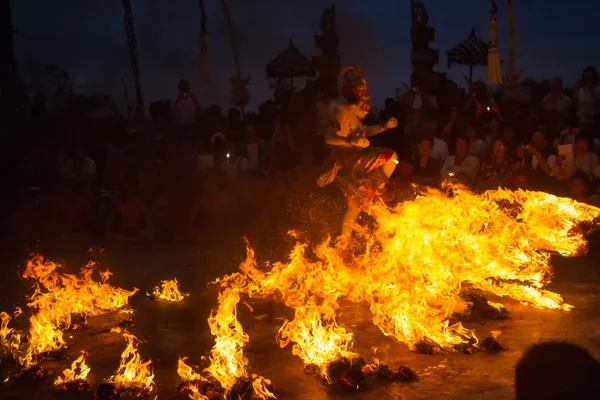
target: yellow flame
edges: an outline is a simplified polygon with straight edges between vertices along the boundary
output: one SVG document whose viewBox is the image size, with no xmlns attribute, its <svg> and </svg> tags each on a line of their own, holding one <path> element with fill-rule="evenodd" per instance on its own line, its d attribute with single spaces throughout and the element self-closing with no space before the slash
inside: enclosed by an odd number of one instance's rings
<svg viewBox="0 0 600 400">
<path fill-rule="evenodd" d="M 81 355 L 71 364 L 71 368 L 63 370 L 64 378 L 59 376 L 55 381 L 54 384 L 58 386 L 59 385 L 77 380 L 86 380 L 87 377 L 90 371 L 90 367 L 85 363 L 87 353 L 85 351 L 81 351 Z"/>
<path fill-rule="evenodd" d="M 19 353 L 19 348 L 21 344 L 21 334 L 17 332 L 12 328 L 8 327 L 10 321 L 15 319 L 22 314 L 22 310 L 18 306 L 11 316 L 5 312 L 0 312 L 0 355 L 5 355 L 17 358 Z"/>
<path fill-rule="evenodd" d="M 284 322 L 277 338 L 282 347 L 293 342 L 293 352 L 309 364 L 317 365 L 325 378 L 327 366 L 334 360 L 355 356 L 352 346 L 353 335 L 337 324 L 339 298 L 344 298 L 352 302 L 369 304 L 374 323 L 386 334 L 414 349 L 417 342 L 426 341 L 448 350 L 461 343 L 477 343 L 476 333 L 458 323 L 450 324 L 451 316 L 465 307 L 460 293 L 466 287 L 482 290 L 500 297 L 508 297 L 535 307 L 568 311 L 572 308 L 561 296 L 545 289 L 552 275 L 549 259 L 552 252 L 573 256 L 585 251 L 586 245 L 582 232 L 577 229 L 580 223 L 598 223 L 600 209 L 571 200 L 539 192 L 498 190 L 476 195 L 459 185 L 444 187 L 451 195 L 432 189 L 413 201 L 402 203 L 391 209 L 382 204 L 375 204 L 367 211 L 377 221 L 374 228 L 357 228 L 358 241 L 363 243 L 364 251 L 348 260 L 347 251 L 330 246 L 328 241 L 316 247 L 310 257 L 305 254 L 308 244 L 297 243 L 286 262 L 268 264 L 267 273 L 257 267 L 253 250 L 247 245 L 247 257 L 238 272 L 217 280 L 221 287 L 218 306 L 209 317 L 209 324 L 216 343 L 211 352 L 211 364 L 207 371 L 229 389 L 238 377 L 246 376 L 247 362 L 242 350 L 248 339 L 236 317 L 241 294 L 256 299 L 274 295 L 295 311 L 294 320 Z M 504 307 L 492 301 L 491 307 Z"/>
<path fill-rule="evenodd" d="M 58 272 L 62 265 L 46 260 L 40 255 L 35 255 L 30 259 L 22 277 L 34 280 L 34 292 L 29 298 L 28 307 L 37 309 L 36 313 L 31 316 L 27 347 L 18 357 L 20 362 L 25 368 L 29 368 L 36 363 L 35 356 L 44 352 L 53 351 L 66 347 L 63 337 L 63 330 L 72 327 L 72 315 L 92 316 L 112 311 L 127 306 L 129 298 L 138 290 L 129 291 L 111 286 L 108 282 L 112 274 L 109 270 L 103 271 L 98 271 L 99 281 L 94 280 L 95 265 L 92 261 L 82 268 L 78 275 L 62 273 Z"/>
<path fill-rule="evenodd" d="M 138 351 L 138 345 L 140 341 L 133 335 L 124 330 L 122 334 L 127 343 L 127 346 L 121 356 L 120 366 L 115 373 L 108 381 L 115 384 L 115 387 L 127 389 L 152 391 L 154 387 L 154 376 L 151 365 L 151 360 L 143 362 Z M 112 330 L 118 333 L 119 330 Z"/>
<path fill-rule="evenodd" d="M 182 301 L 186 296 L 189 296 L 189 294 L 180 293 L 178 281 L 175 277 L 173 280 L 164 280 L 160 281 L 158 285 L 153 289 L 152 295 L 158 299 L 169 301 L 176 302 Z M 148 292 L 146 296 L 151 296 Z"/>
<path fill-rule="evenodd" d="M 208 321 L 212 335 L 215 336 L 215 344 L 211 351 L 211 365 L 205 370 L 219 381 L 225 390 L 229 392 L 238 379 L 247 376 L 246 368 L 249 362 L 243 354 L 243 347 L 249 340 L 237 318 L 237 304 L 240 300 L 239 291 L 235 289 L 229 289 L 220 293 L 218 299 L 219 305 L 217 309 L 212 311 Z"/>
<path fill-rule="evenodd" d="M 205 379 L 190 366 L 185 362 L 189 359 L 186 357 L 180 357 L 178 360 L 178 365 L 177 372 L 181 379 L 186 382 L 201 381 Z"/>
</svg>

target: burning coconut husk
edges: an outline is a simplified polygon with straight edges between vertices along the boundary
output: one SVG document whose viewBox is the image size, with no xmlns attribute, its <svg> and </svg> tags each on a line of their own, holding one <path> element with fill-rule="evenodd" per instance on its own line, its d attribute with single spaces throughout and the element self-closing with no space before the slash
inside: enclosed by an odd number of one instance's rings
<svg viewBox="0 0 600 400">
<path fill-rule="evenodd" d="M 151 395 L 150 391 L 144 389 L 140 390 L 131 388 L 127 388 L 119 387 L 113 383 L 107 382 L 101 382 L 98 387 L 95 394 L 95 400 L 114 400 L 126 398 L 145 400 L 151 400 Z"/>
<path fill-rule="evenodd" d="M 244 377 L 237 380 L 229 391 L 225 390 L 219 381 L 210 376 L 206 378 L 196 371 L 190 366 L 186 364 L 187 358 L 179 358 L 177 373 L 182 379 L 182 383 L 178 386 L 177 391 L 181 393 L 188 392 L 191 399 L 200 399 L 221 400 L 225 398 L 232 399 L 241 399 L 256 400 L 274 398 L 272 385 L 270 381 L 254 374 L 248 378 Z"/>
<path fill-rule="evenodd" d="M 60 391 L 81 391 L 88 390 L 90 386 L 87 377 L 90 371 L 90 367 L 85 362 L 87 354 L 85 351 L 81 351 L 81 355 L 72 363 L 70 368 L 63 370 L 63 376 L 59 376 L 54 383 Z"/>
<path fill-rule="evenodd" d="M 487 337 L 483 340 L 481 341 L 480 345 L 482 348 L 487 350 L 491 352 L 500 352 L 505 351 L 508 349 L 502 345 L 498 342 L 496 337 L 492 335 Z"/>
<path fill-rule="evenodd" d="M 112 332 L 121 333 L 127 344 L 127 345 L 121 356 L 120 364 L 114 375 L 109 378 L 98 387 L 97 394 L 97 398 L 102 399 L 110 399 L 125 395 L 133 394 L 138 397 L 145 398 L 154 390 L 154 376 L 151 364 L 152 360 L 143 361 L 138 351 L 138 346 L 140 342 L 135 336 L 126 331 L 122 331 L 115 328 Z"/>
<path fill-rule="evenodd" d="M 39 365 L 33 365 L 32 367 L 19 371 L 18 373 L 10 377 L 8 380 L 15 381 L 26 381 L 36 379 L 44 378 L 52 375 L 54 373 L 50 370 L 45 369 Z"/>
<path fill-rule="evenodd" d="M 407 383 L 417 381 L 418 377 L 416 373 L 408 367 L 402 366 L 395 370 L 384 364 L 380 364 L 378 360 L 368 363 L 362 358 L 358 357 L 353 359 L 346 358 L 332 362 L 327 366 L 325 375 L 320 375 L 320 367 L 313 365 L 308 365 L 304 368 L 306 373 L 319 375 L 325 383 L 337 389 L 357 391 L 366 387 L 374 379 L 378 379 L 383 381 L 402 382 Z"/>
<path fill-rule="evenodd" d="M 463 314 L 465 301 L 459 297 L 465 287 L 498 297 L 510 298 L 533 307 L 568 311 L 573 308 L 559 294 L 545 290 L 552 276 L 550 257 L 554 252 L 568 257 L 580 254 L 587 244 L 580 229 L 575 229 L 582 223 L 597 224 L 600 209 L 571 200 L 539 192 L 495 190 L 479 195 L 457 186 L 452 188 L 452 198 L 436 189 L 427 189 L 413 200 L 400 203 L 391 208 L 379 203 L 373 204 L 367 211 L 373 222 L 370 227 L 357 227 L 356 234 L 363 250 L 353 255 L 351 264 L 346 263 L 344 253 L 327 241 L 309 251 L 309 244 L 299 240 L 285 262 L 269 263 L 263 268 L 258 267 L 253 251 L 248 244 L 247 259 L 240 265 L 240 271 L 217 280 L 219 291 L 219 306 L 211 313 L 209 324 L 215 339 L 207 371 L 229 394 L 239 380 L 247 376 L 248 361 L 243 354 L 243 348 L 249 339 L 237 319 L 237 306 L 242 295 L 251 299 L 264 299 L 273 296 L 294 311 L 294 319 L 285 321 L 277 336 L 280 347 L 293 344 L 292 353 L 303 359 L 307 371 L 317 371 L 328 383 L 350 387 L 360 386 L 365 376 L 353 348 L 354 335 L 337 323 L 341 298 L 356 303 L 368 303 L 375 323 L 385 335 L 406 344 L 412 350 L 430 354 L 445 350 L 470 353 L 481 347 L 490 350 L 499 348 L 495 339 L 480 344 L 473 330 L 464 327 L 459 320 L 450 320 L 456 313 Z M 508 316 L 506 307 L 473 295 L 467 310 L 467 318 L 502 319 Z M 413 376 L 405 371 L 407 380 Z"/>
<path fill-rule="evenodd" d="M 474 292 L 471 291 L 460 294 L 469 304 L 466 311 L 462 316 L 461 320 L 505 320 L 510 319 L 508 309 L 503 305 L 499 303 L 491 302 L 481 295 Z"/>
<path fill-rule="evenodd" d="M 146 293 L 147 297 L 153 300 L 163 300 L 173 302 L 179 302 L 185 299 L 189 294 L 180 292 L 179 284 L 176 278 L 170 280 L 164 280 L 160 281 L 158 285 L 154 288 L 152 293 Z"/>
</svg>

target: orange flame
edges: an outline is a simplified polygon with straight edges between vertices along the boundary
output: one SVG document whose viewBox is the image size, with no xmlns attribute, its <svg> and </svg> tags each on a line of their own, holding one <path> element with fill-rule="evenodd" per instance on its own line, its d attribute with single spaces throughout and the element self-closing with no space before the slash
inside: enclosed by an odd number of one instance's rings
<svg viewBox="0 0 600 400">
<path fill-rule="evenodd" d="M 158 299 L 174 302 L 182 301 L 186 297 L 190 295 L 188 294 L 180 293 L 178 281 L 175 277 L 173 280 L 164 280 L 160 281 L 158 285 L 153 290 L 152 294 L 146 293 L 147 296 L 153 296 Z"/>
<path fill-rule="evenodd" d="M 235 289 L 228 289 L 219 294 L 218 300 L 219 304 L 218 308 L 212 311 L 208 321 L 212 335 L 215 336 L 215 344 L 210 355 L 211 365 L 205 370 L 221 383 L 222 387 L 229 392 L 238 379 L 247 376 L 246 368 L 249 362 L 243 354 L 243 348 L 249 339 L 247 335 L 243 330 L 241 325 L 237 319 L 237 305 L 240 299 L 239 291 Z"/>
<path fill-rule="evenodd" d="M 535 307 L 568 311 L 573 308 L 561 296 L 545 289 L 552 275 L 549 259 L 552 252 L 571 257 L 586 249 L 583 233 L 577 229 L 579 223 L 598 223 L 600 209 L 571 200 L 539 192 L 498 190 L 476 195 L 457 185 L 443 188 L 452 191 L 452 197 L 432 188 L 425 195 L 391 209 L 381 204 L 374 204 L 368 211 L 378 224 L 372 229 L 358 228 L 359 241 L 364 242 L 364 251 L 349 262 L 338 249 L 330 247 L 328 241 L 317 247 L 310 258 L 305 255 L 307 244 L 298 242 L 291 253 L 289 262 L 269 264 L 270 270 L 265 273 L 257 267 L 253 250 L 248 246 L 247 255 L 238 272 L 220 279 L 219 307 L 212 313 L 208 321 L 216 342 L 211 353 L 211 365 L 207 370 L 226 387 L 231 387 L 236 378 L 245 375 L 248 362 L 241 350 L 249 340 L 236 318 L 236 306 L 243 294 L 255 299 L 275 295 L 287 306 L 295 310 L 295 319 L 285 322 L 277 336 L 282 347 L 293 341 L 293 353 L 301 357 L 305 363 L 317 365 L 325 378 L 327 366 L 334 360 L 355 356 L 352 347 L 353 336 L 336 323 L 340 297 L 355 303 L 368 302 L 375 323 L 385 335 L 392 337 L 414 349 L 417 343 L 424 340 L 449 350 L 462 343 L 478 343 L 474 331 L 450 322 L 450 317 L 465 306 L 460 293 L 467 286 L 501 297 L 508 297 Z M 504 305 L 492 302 L 490 306 L 499 308 Z"/>
<path fill-rule="evenodd" d="M 188 382 L 201 381 L 205 379 L 190 366 L 185 362 L 189 359 L 186 357 L 180 357 L 178 360 L 178 365 L 177 372 L 183 381 Z"/>
<path fill-rule="evenodd" d="M 154 389 L 154 377 L 151 365 L 151 360 L 143 362 L 138 351 L 138 347 L 139 339 L 125 330 L 121 333 L 127 342 L 127 346 L 121 356 L 121 360 L 120 365 L 115 374 L 108 379 L 108 382 L 112 383 L 119 388 L 140 391 L 145 390 L 149 392 Z M 120 332 L 120 329 L 113 329 L 112 332 Z"/>
<path fill-rule="evenodd" d="M 28 307 L 36 308 L 37 312 L 30 317 L 30 328 L 27 348 L 19 357 L 19 362 L 27 369 L 36 363 L 35 355 L 50 351 L 54 351 L 66 347 L 63 337 L 63 330 L 72 327 L 72 315 L 93 316 L 116 310 L 127 306 L 129 297 L 136 293 L 137 289 L 129 291 L 109 285 L 108 281 L 112 273 L 108 270 L 103 272 L 99 271 L 100 281 L 95 281 L 92 276 L 95 270 L 93 261 L 83 267 L 78 275 L 57 272 L 61 265 L 44 259 L 41 255 L 31 257 L 22 276 L 34 280 L 34 292 L 29 298 Z"/>
<path fill-rule="evenodd" d="M 71 364 L 71 368 L 63 370 L 64 378 L 59 376 L 54 383 L 57 386 L 70 382 L 78 380 L 86 380 L 87 377 L 90 371 L 90 367 L 85 363 L 87 353 L 85 351 L 81 351 L 81 355 Z"/>
<path fill-rule="evenodd" d="M 0 312 L 0 355 L 6 355 L 14 357 L 18 356 L 19 350 L 21 343 L 21 334 L 17 332 L 13 329 L 8 327 L 9 323 L 23 313 L 22 311 L 18 306 L 11 316 L 5 312 Z"/>
</svg>

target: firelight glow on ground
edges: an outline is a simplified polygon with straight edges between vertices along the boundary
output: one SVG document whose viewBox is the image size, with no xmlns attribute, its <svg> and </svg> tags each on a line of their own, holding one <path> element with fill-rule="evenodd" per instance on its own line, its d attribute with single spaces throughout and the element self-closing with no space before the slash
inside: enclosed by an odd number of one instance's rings
<svg viewBox="0 0 600 400">
<path fill-rule="evenodd" d="M 187 389 L 192 399 L 210 398 L 202 390 L 204 381 L 219 383 L 219 396 L 228 396 L 244 378 L 256 396 L 263 399 L 276 397 L 277 380 L 251 374 L 252 366 L 243 351 L 250 339 L 237 318 L 239 302 L 272 298 L 293 310 L 294 318 L 283 322 L 276 339 L 281 348 L 291 344 L 293 353 L 301 358 L 305 364 L 316 367 L 324 379 L 328 379 L 328 367 L 333 361 L 367 355 L 358 353 L 352 328 L 338 324 L 341 301 L 368 304 L 373 323 L 383 334 L 412 349 L 421 343 L 450 352 L 464 344 L 477 345 L 478 339 L 473 330 L 464 327 L 454 318 L 465 310 L 465 302 L 459 295 L 466 290 L 479 290 L 501 298 L 510 298 L 532 307 L 567 312 L 573 308 L 558 294 L 545 290 L 553 272 L 548 260 L 553 252 L 567 257 L 584 253 L 586 248 L 584 234 L 600 217 L 600 209 L 543 193 L 499 190 L 475 195 L 458 186 L 446 189 L 451 195 L 434 190 L 392 209 L 376 204 L 368 211 L 377 223 L 360 229 L 357 241 L 362 247 L 351 256 L 327 242 L 315 246 L 298 240 L 287 261 L 258 266 L 251 246 L 238 272 L 218 279 L 218 305 L 211 313 L 208 323 L 215 342 L 209 356 L 206 369 L 195 372 L 183 358 L 173 367 L 188 384 Z M 34 257 L 23 276 L 34 281 L 34 292 L 28 304 L 32 311 L 29 333 L 20 333 L 8 326 L 17 315 L 2 314 L 0 333 L 3 353 L 15 356 L 25 369 L 40 363 L 38 355 L 66 347 L 62 333 L 74 324 L 71 319 L 73 314 L 94 315 L 123 308 L 135 293 L 108 285 L 109 272 L 102 272 L 100 282 L 92 279 L 93 268 L 86 266 L 78 276 L 60 273 L 57 265 Z M 104 378 L 118 385 L 152 391 L 155 387 L 151 360 L 142 359 L 138 352 L 138 341 L 128 333 L 123 333 L 127 346 L 114 376 Z M 190 364 L 199 364 L 200 360 L 187 359 Z M 88 362 L 86 368 L 94 369 L 93 363 Z"/>
</svg>

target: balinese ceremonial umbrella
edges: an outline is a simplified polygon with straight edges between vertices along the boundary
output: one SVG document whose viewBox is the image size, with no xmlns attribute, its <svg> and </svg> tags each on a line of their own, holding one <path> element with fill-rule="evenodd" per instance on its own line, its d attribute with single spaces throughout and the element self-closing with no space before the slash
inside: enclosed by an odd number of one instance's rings
<svg viewBox="0 0 600 400">
<path fill-rule="evenodd" d="M 453 64 L 465 65 L 469 67 L 469 85 L 472 81 L 473 67 L 478 66 L 486 66 L 488 63 L 488 53 L 489 45 L 475 35 L 475 27 L 473 27 L 472 31 L 466 39 L 446 52 L 448 59 L 448 69 Z"/>
<path fill-rule="evenodd" d="M 294 78 L 305 77 L 316 77 L 315 68 L 312 60 L 301 54 L 297 48 L 293 44 L 292 40 L 290 38 L 289 47 L 268 63 L 266 69 L 268 79 L 285 78 L 289 78 L 290 80 L 291 89 L 293 90 L 294 84 L 293 82 Z"/>
</svg>

